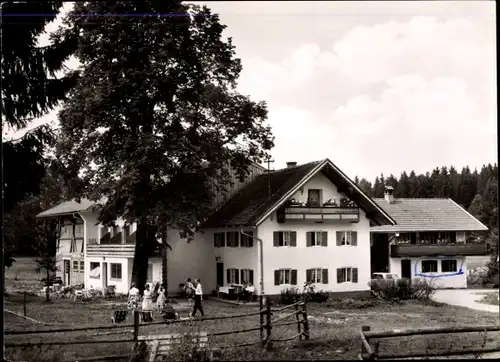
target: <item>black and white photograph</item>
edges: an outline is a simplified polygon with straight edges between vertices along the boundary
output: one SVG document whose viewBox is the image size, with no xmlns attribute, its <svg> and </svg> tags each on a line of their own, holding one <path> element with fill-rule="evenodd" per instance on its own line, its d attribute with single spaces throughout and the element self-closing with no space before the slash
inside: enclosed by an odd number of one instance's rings
<svg viewBox="0 0 500 362">
<path fill-rule="evenodd" d="M 4 361 L 35 361 L 211 361 L 500 359 L 499 257 L 496 2 L 485 0 L 453 1 L 102 1 L 2 1 L 1 6 L 1 150 Z"/>
</svg>

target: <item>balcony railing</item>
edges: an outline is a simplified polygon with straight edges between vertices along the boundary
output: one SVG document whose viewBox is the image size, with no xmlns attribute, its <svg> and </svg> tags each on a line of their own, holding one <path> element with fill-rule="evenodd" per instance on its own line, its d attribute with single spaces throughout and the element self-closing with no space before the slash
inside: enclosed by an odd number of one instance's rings
<svg viewBox="0 0 500 362">
<path fill-rule="evenodd" d="M 452 243 L 448 244 L 407 244 L 391 245 L 391 257 L 411 257 L 434 256 L 476 256 L 487 255 L 489 251 L 486 243 Z"/>
<path fill-rule="evenodd" d="M 360 212 L 358 207 L 348 207 L 326 206 L 293 206 L 289 205 L 278 212 L 278 222 L 303 220 L 318 221 L 340 221 L 354 223 L 359 222 L 359 216 Z"/>
<path fill-rule="evenodd" d="M 87 256 L 99 257 L 103 256 L 114 257 L 134 257 L 135 245 L 136 244 L 87 244 L 87 248 L 86 252 Z"/>
</svg>

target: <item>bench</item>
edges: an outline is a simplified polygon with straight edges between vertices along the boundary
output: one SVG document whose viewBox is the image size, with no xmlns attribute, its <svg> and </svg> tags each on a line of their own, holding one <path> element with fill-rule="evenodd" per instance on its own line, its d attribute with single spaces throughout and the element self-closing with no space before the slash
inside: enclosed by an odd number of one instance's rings
<svg viewBox="0 0 500 362">
<path fill-rule="evenodd" d="M 162 335 L 156 335 L 138 336 L 138 342 L 146 343 L 149 353 L 147 361 L 153 362 L 156 361 L 162 361 L 164 357 L 168 357 L 173 348 L 177 347 L 184 341 L 188 334 L 164 334 Z M 208 348 L 208 334 L 204 331 L 199 333 L 194 333 L 192 339 L 193 347 L 196 346 L 198 351 L 209 354 L 209 359 L 212 359 L 214 350 Z"/>
</svg>

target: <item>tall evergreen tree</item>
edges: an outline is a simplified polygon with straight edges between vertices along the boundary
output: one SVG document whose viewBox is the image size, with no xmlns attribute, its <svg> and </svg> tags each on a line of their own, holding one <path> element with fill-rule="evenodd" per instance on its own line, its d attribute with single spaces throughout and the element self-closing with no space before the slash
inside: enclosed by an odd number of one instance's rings
<svg viewBox="0 0 500 362">
<path fill-rule="evenodd" d="M 67 27 L 60 30 L 55 40 L 62 41 L 67 37 L 79 36 L 78 52 L 82 75 L 60 114 L 62 135 L 58 153 L 73 177 L 81 176 L 78 195 L 95 200 L 107 198 L 99 213 L 99 221 L 110 226 L 119 215 L 128 223 L 137 222 L 136 242 L 132 277 L 141 290 L 147 278 L 147 261 L 158 246 L 156 235 L 164 232 L 166 227 L 180 229 L 183 237 L 191 237 L 198 225 L 212 210 L 214 179 L 218 188 L 227 189 L 230 179 L 227 164 L 236 170 L 239 177 L 244 179 L 252 162 L 261 162 L 273 145 L 270 128 L 264 124 L 268 113 L 264 102 L 256 103 L 236 91 L 236 83 L 241 70 L 241 61 L 236 58 L 231 39 L 222 40 L 223 26 L 207 7 L 162 1 L 120 2 L 104 1 L 77 3 L 64 22 Z M 142 16 L 101 17 L 97 22 L 87 13 L 106 14 L 149 14 Z M 184 14 L 184 16 L 169 16 L 164 14 Z"/>
<path fill-rule="evenodd" d="M 410 197 L 410 187 L 409 178 L 406 172 L 404 170 L 401 174 L 400 178 L 395 189 L 395 196 L 398 198 L 406 198 Z"/>
<path fill-rule="evenodd" d="M 370 197 L 374 197 L 373 196 L 372 184 L 364 178 L 362 178 L 359 182 L 358 186 L 359 186 L 360 189 Z"/>
</svg>

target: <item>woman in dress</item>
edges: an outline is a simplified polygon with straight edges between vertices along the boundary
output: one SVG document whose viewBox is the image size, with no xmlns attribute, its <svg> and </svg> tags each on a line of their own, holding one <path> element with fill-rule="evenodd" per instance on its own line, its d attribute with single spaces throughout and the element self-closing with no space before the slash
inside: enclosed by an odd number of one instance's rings
<svg viewBox="0 0 500 362">
<path fill-rule="evenodd" d="M 142 311 L 145 312 L 152 312 L 154 307 L 153 306 L 152 297 L 152 293 L 149 284 L 146 284 L 143 296 L 142 307 Z"/>
<path fill-rule="evenodd" d="M 131 284 L 131 288 L 129 291 L 128 301 L 127 305 L 129 310 L 136 310 L 138 307 L 140 294 L 139 296 L 139 290 L 135 287 L 135 283 L 133 283 Z"/>
<path fill-rule="evenodd" d="M 166 300 L 165 291 L 163 287 L 160 287 L 158 291 L 158 297 L 156 302 L 157 306 L 157 310 L 161 313 L 163 310 L 165 306 Z"/>
</svg>

